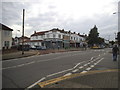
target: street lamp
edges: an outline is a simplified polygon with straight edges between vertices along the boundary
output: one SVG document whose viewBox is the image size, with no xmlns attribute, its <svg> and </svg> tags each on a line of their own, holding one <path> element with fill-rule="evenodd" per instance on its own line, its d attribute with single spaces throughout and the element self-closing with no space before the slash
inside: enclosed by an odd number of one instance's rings
<svg viewBox="0 0 120 90">
<path fill-rule="evenodd" d="M 25 9 L 23 9 L 23 21 L 22 30 L 23 28 L 22 35 L 22 56 L 24 53 L 24 14 L 25 16 L 24 12 L 25 14 Z"/>
</svg>

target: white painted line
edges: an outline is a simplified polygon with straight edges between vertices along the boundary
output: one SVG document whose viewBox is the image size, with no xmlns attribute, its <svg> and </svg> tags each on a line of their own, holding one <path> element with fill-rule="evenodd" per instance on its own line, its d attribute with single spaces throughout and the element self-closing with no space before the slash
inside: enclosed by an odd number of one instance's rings
<svg viewBox="0 0 120 90">
<path fill-rule="evenodd" d="M 47 78 L 44 77 L 42 78 L 33 84 L 26 88 L 31 88 L 38 84 L 40 82 L 44 80 L 45 79 Z"/>
<path fill-rule="evenodd" d="M 90 64 L 89 62 L 88 64 Z"/>
<path fill-rule="evenodd" d="M 74 69 L 82 63 L 86 61 L 84 61 L 77 64 L 77 65 L 72 68 Z"/>
<path fill-rule="evenodd" d="M 86 73 L 88 71 L 83 71 L 80 73 Z"/>
<path fill-rule="evenodd" d="M 54 73 L 46 76 L 49 77 L 62 73 L 65 72 L 72 70 L 73 69 L 66 69 L 68 70 L 64 70 L 60 72 Z"/>
<path fill-rule="evenodd" d="M 20 60 L 18 61 L 23 60 L 27 58 L 31 58 L 39 55 L 32 55 L 34 56 L 23 57 L 18 59 L 17 57 L 17 59 L 5 60 L 1 61 L 4 63 L 5 62 L 16 61 Z"/>
<path fill-rule="evenodd" d="M 90 67 L 85 70 L 89 71 L 91 68 Z"/>
<path fill-rule="evenodd" d="M 76 69 L 71 72 L 76 72 L 80 69 Z"/>
<path fill-rule="evenodd" d="M 2 68 L 2 70 L 13 68 L 16 68 L 18 66 L 14 66 L 10 67 Z"/>
<path fill-rule="evenodd" d="M 89 65 L 87 64 L 83 65 L 85 66 Z"/>
<path fill-rule="evenodd" d="M 20 65 L 16 65 L 19 67 L 24 66 L 26 64 L 22 64 Z"/>
<path fill-rule="evenodd" d="M 25 65 L 32 64 L 36 62 L 34 61 L 30 62 L 25 64 Z"/>
<path fill-rule="evenodd" d="M 97 63 L 94 63 L 94 65 L 97 65 Z"/>
<path fill-rule="evenodd" d="M 92 58 L 89 60 L 93 60 L 93 56 Z"/>
<path fill-rule="evenodd" d="M 27 65 L 34 63 L 36 62 L 34 61 L 27 63 L 14 66 L 3 68 L 2 69 L 2 70 L 7 69 L 15 68 L 20 67 Z"/>
<path fill-rule="evenodd" d="M 82 66 L 80 67 L 78 68 L 80 69 L 84 67 Z"/>
<path fill-rule="evenodd" d="M 78 63 L 75 67 L 72 68 L 75 68 L 82 63 Z"/>
<path fill-rule="evenodd" d="M 93 65 L 89 66 L 92 68 L 95 66 Z"/>
<path fill-rule="evenodd" d="M 68 76 L 72 74 L 73 73 L 68 73 L 63 76 Z"/>
</svg>

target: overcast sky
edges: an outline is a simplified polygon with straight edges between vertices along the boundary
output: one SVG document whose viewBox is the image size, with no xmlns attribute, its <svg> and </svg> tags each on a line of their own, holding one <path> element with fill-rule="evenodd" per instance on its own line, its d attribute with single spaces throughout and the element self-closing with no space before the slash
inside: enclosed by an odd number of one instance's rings
<svg viewBox="0 0 120 90">
<path fill-rule="evenodd" d="M 118 12 L 118 1 L 120 0 L 20 0 L 5 0 L 3 1 L 2 2 L 2 11 L 0 15 L 2 15 L 2 23 L 8 26 L 14 30 L 13 33 L 13 37 L 17 36 L 21 36 L 22 30 L 22 10 L 25 9 L 25 34 L 26 36 L 30 36 L 35 31 L 40 31 L 49 30 L 53 28 L 55 28 L 64 29 L 69 31 L 70 30 L 74 32 L 79 32 L 77 33 L 84 34 L 82 33 L 88 34 L 91 28 L 93 28 L 95 24 L 98 28 L 98 32 L 99 32 L 101 37 L 108 39 L 114 40 L 115 36 L 115 32 L 116 34 L 118 30 L 118 25 L 117 20 L 118 22 L 118 16 L 117 14 L 113 14 L 114 12 Z M 16 31 L 19 30 L 20 30 L 20 32 Z"/>
</svg>

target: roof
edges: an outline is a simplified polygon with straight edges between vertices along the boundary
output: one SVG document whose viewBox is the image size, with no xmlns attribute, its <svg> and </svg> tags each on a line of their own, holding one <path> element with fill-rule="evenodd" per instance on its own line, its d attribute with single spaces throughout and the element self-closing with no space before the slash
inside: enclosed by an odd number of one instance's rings
<svg viewBox="0 0 120 90">
<path fill-rule="evenodd" d="M 14 30 L 0 23 L 0 29 L 5 30 L 12 31 Z"/>
<path fill-rule="evenodd" d="M 85 35 L 81 35 L 74 32 L 75 33 L 73 33 L 70 31 L 66 31 L 63 29 L 61 30 L 57 28 L 53 28 L 53 29 L 47 31 L 37 32 L 36 32 L 30 36 L 44 35 L 46 32 L 53 31 L 59 31 L 60 33 L 73 34 L 74 34 L 78 35 L 82 37 L 87 37 Z"/>
<path fill-rule="evenodd" d="M 79 36 L 83 37 L 87 37 L 84 35 L 79 35 Z"/>
<path fill-rule="evenodd" d="M 43 31 L 41 32 L 36 32 L 30 36 L 33 36 L 42 35 L 46 34 L 44 33 L 49 31 Z"/>
<path fill-rule="evenodd" d="M 44 40 L 42 40 L 30 40 L 30 42 L 40 42 Z"/>
<path fill-rule="evenodd" d="M 46 32 L 53 31 L 58 31 L 62 33 L 69 33 L 67 31 L 61 30 L 57 28 L 53 28 L 53 29 L 47 31 L 37 32 L 36 32 L 30 36 L 44 35 Z"/>
<path fill-rule="evenodd" d="M 19 39 L 23 39 L 21 38 L 27 39 L 31 39 L 25 36 L 23 37 L 19 37 Z"/>
</svg>

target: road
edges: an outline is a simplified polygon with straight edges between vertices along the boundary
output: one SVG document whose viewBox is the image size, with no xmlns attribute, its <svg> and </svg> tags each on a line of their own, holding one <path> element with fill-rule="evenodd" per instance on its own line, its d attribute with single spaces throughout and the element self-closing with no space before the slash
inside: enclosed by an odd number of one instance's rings
<svg viewBox="0 0 120 90">
<path fill-rule="evenodd" d="M 50 79 L 61 76 L 65 75 L 69 75 L 75 73 L 82 72 L 86 72 L 92 70 L 96 70 L 113 69 L 117 69 L 118 67 L 118 63 L 112 61 L 112 54 L 110 53 L 111 49 L 107 49 L 90 50 L 82 51 L 75 51 L 60 53 L 54 53 L 43 55 L 34 56 L 23 58 L 7 60 L 2 62 L 2 83 L 3 88 L 31 88 L 35 86 L 38 82 Z"/>
</svg>

